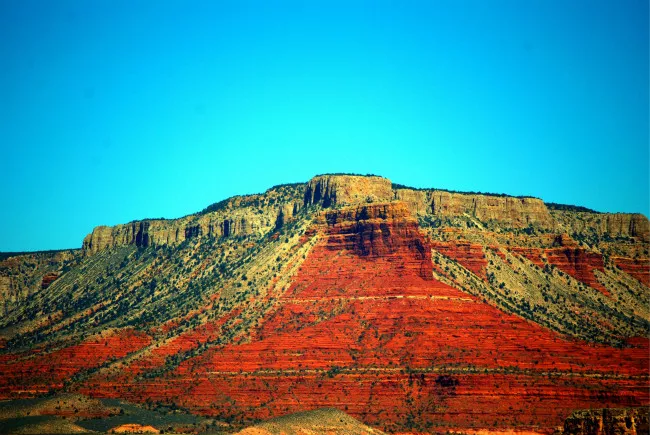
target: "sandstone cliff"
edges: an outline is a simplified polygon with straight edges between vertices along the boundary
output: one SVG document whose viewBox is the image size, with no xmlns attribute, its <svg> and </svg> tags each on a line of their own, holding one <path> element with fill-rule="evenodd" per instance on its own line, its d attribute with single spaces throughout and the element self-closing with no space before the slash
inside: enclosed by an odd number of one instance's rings
<svg viewBox="0 0 650 435">
<path fill-rule="evenodd" d="M 413 216 L 436 218 L 470 218 L 484 223 L 493 222 L 506 228 L 525 228 L 531 225 L 542 230 L 556 233 L 583 234 L 591 233 L 599 237 L 634 237 L 650 242 L 650 226 L 646 217 L 639 214 L 613 214 L 550 210 L 539 198 L 453 192 L 433 189 L 419 190 L 394 186 L 389 179 L 375 176 L 337 175 L 321 175 L 313 178 L 306 184 L 285 185 L 270 189 L 265 194 L 234 197 L 210 207 L 203 212 L 178 219 L 146 219 L 112 227 L 98 226 L 83 241 L 84 253 L 91 254 L 109 247 L 132 245 L 143 247 L 154 245 L 174 245 L 191 238 L 204 236 L 214 238 L 235 236 L 260 235 L 277 228 L 294 217 L 303 207 L 318 206 L 325 208 L 349 205 L 402 201 Z"/>
<path fill-rule="evenodd" d="M 315 177 L 309 181 L 305 190 L 304 206 L 317 204 L 326 207 L 364 203 L 383 202 L 398 200 L 406 203 L 411 213 L 416 215 L 455 216 L 470 215 L 481 221 L 495 220 L 506 223 L 514 227 L 523 227 L 534 224 L 547 228 L 554 227 L 554 221 L 542 200 L 536 198 L 457 193 L 440 190 L 418 190 L 406 188 L 393 188 L 391 181 L 385 178 L 374 176 L 325 175 Z"/>
<path fill-rule="evenodd" d="M 275 227 L 281 214 L 283 220 L 290 220 L 302 205 L 301 197 L 305 185 L 285 185 L 270 189 L 263 194 L 234 197 L 210 207 L 203 212 L 176 219 L 149 219 L 113 226 L 98 226 L 83 239 L 83 249 L 86 254 L 93 254 L 106 248 L 127 245 L 142 247 L 161 245 L 175 245 L 189 239 L 203 236 L 213 238 L 254 235 L 262 235 Z"/>
<path fill-rule="evenodd" d="M 419 260 L 418 270 L 420 275 L 423 279 L 430 279 L 431 275 L 431 249 L 419 231 L 417 222 L 410 214 L 405 204 L 401 202 L 367 204 L 326 212 L 320 215 L 316 222 L 327 225 L 328 241 L 327 248 L 333 251 L 344 249 L 351 251 L 362 257 L 386 257 L 400 253 Z"/>
<path fill-rule="evenodd" d="M 304 205 L 307 206 L 315 204 L 319 204 L 326 208 L 335 205 L 341 205 L 371 202 L 381 202 L 390 201 L 394 198 L 391 181 L 383 177 L 371 176 L 329 175 L 313 177 L 308 183 L 305 191 L 304 200 Z"/>
<path fill-rule="evenodd" d="M 490 428 L 494 430 L 537 428 L 542 434 L 559 425 L 574 409 L 647 406 L 650 311 L 648 310 L 647 243 L 635 236 L 581 239 L 567 229 L 579 215 L 565 214 L 560 222 L 536 199 L 397 188 L 381 177 L 318 176 L 309 183 L 270 189 L 265 194 L 234 198 L 212 205 L 201 213 L 174 220 L 146 220 L 93 231 L 84 246 L 89 254 L 110 246 L 127 245 L 85 256 L 46 289 L 0 320 L 1 399 L 37 396 L 52 391 L 78 391 L 88 395 L 178 407 L 216 418 L 247 422 L 323 406 L 344 408 L 349 414 L 391 432 L 408 429 L 423 432 Z M 583 219 L 602 220 L 612 229 L 617 218 L 591 213 Z M 612 256 L 602 247 L 606 244 L 631 246 Z M 54 277 L 44 270 L 33 283 L 40 288 Z M 169 243 L 163 250 L 133 248 Z M 640 223 L 634 221 L 632 233 L 641 234 Z"/>
<path fill-rule="evenodd" d="M 429 214 L 435 216 L 456 216 L 469 215 L 483 222 L 493 220 L 505 223 L 514 227 L 525 227 L 532 223 L 545 228 L 553 228 L 553 220 L 547 208 L 541 199 L 529 197 L 519 197 L 473 194 L 460 193 L 437 190 L 422 190 L 400 189 L 395 190 L 396 198 L 405 201 L 413 213 L 421 214 Z"/>
<path fill-rule="evenodd" d="M 610 237 L 636 237 L 646 242 L 650 241 L 650 224 L 647 217 L 641 214 L 619 213 L 592 213 L 586 212 L 552 211 L 552 217 L 570 233 L 584 233 L 582 234 L 594 233 L 599 236 L 607 235 Z"/>
</svg>

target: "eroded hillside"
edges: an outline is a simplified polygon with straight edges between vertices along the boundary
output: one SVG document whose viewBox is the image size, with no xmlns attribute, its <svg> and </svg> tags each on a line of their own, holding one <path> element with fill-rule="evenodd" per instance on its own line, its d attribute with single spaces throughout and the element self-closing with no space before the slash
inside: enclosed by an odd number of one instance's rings
<svg viewBox="0 0 650 435">
<path fill-rule="evenodd" d="M 1 354 L 0 398 L 27 397 L 62 390 L 149 404 L 175 405 L 199 414 L 243 422 L 324 407 L 335 407 L 386 431 L 494 427 L 548 430 L 560 424 L 576 408 L 648 406 L 649 325 L 650 229 L 643 215 L 594 213 L 571 207 L 549 207 L 540 199 L 404 188 L 380 177 L 324 175 L 303 184 L 278 186 L 262 194 L 228 199 L 194 215 L 174 220 L 146 220 L 118 226 L 95 228 L 50 284 L 9 306 L 1 322 L 5 348 Z M 22 257 L 4 259 L 20 264 Z M 21 275 L 13 270 L 11 283 Z"/>
</svg>

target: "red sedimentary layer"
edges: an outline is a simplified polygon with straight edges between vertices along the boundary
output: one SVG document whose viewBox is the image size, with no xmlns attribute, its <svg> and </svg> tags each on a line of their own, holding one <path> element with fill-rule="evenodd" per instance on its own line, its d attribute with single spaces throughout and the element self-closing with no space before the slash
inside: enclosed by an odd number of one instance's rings
<svg viewBox="0 0 650 435">
<path fill-rule="evenodd" d="M 501 259 L 506 260 L 506 254 L 503 252 L 502 251 L 499 246 L 495 245 L 489 245 L 487 248 L 491 250 L 494 253 L 501 258 Z"/>
<path fill-rule="evenodd" d="M 587 251 L 583 248 L 568 247 L 541 249 L 543 248 L 511 247 L 510 251 L 526 258 L 536 265 L 543 268 L 546 263 L 553 265 L 563 272 L 582 282 L 608 296 L 609 292 L 597 279 L 594 273 L 594 270 L 604 271 L 604 262 L 601 254 Z"/>
<path fill-rule="evenodd" d="M 181 363 L 173 372 L 151 380 L 106 379 L 89 381 L 81 391 L 98 396 L 170 402 L 204 414 L 241 419 L 255 419 L 328 406 L 338 407 L 366 422 L 395 429 L 409 422 L 426 429 L 435 424 L 451 427 L 526 427 L 548 430 L 558 425 L 575 408 L 647 405 L 650 401 L 648 390 L 649 341 L 645 338 L 630 341 L 630 348 L 616 349 L 567 339 L 516 316 L 507 314 L 469 295 L 431 278 L 430 247 L 401 207 L 378 205 L 329 213 L 311 234 L 320 233 L 324 236 L 301 265 L 288 290 L 275 298 L 275 305 L 253 332 L 248 342 L 214 347 Z"/>
<path fill-rule="evenodd" d="M 487 261 L 483 249 L 481 245 L 472 243 L 465 241 L 435 241 L 431 242 L 432 248 L 444 255 L 456 261 L 469 270 L 482 277 L 486 276 Z"/>
<path fill-rule="evenodd" d="M 597 279 L 593 272 L 595 270 L 604 271 L 604 265 L 602 255 L 600 254 L 587 251 L 581 248 L 554 248 L 545 250 L 546 257 L 549 263 L 554 265 L 564 272 L 595 289 L 600 291 L 606 295 L 610 295 L 607 290 Z"/>
<path fill-rule="evenodd" d="M 613 259 L 615 264 L 619 269 L 635 278 L 636 279 L 647 287 L 650 287 L 650 258 L 637 258 L 635 259 L 623 257 L 614 257 Z"/>
<path fill-rule="evenodd" d="M 131 379 L 136 375 L 164 366 L 167 357 L 192 350 L 210 341 L 215 340 L 221 335 L 222 331 L 221 326 L 228 320 L 239 314 L 239 310 L 234 310 L 216 321 L 204 323 L 196 328 L 182 333 L 168 341 L 157 346 L 140 357 L 135 359 L 130 363 L 122 374 Z"/>
<path fill-rule="evenodd" d="M 431 275 L 430 246 L 423 239 L 416 220 L 412 218 L 405 204 L 401 203 L 388 203 L 382 204 L 364 205 L 352 208 L 324 213 L 320 218 L 320 222 L 326 229 L 328 236 L 326 246 L 328 250 L 339 252 L 343 250 L 350 251 L 362 258 L 374 258 L 381 257 L 389 260 L 393 257 L 398 262 L 407 252 L 409 260 L 408 267 L 416 267 L 418 275 L 427 280 Z"/>
<path fill-rule="evenodd" d="M 516 247 L 507 248 L 513 253 L 520 255 L 527 259 L 537 266 L 543 268 L 545 264 L 544 259 L 544 250 L 539 248 Z"/>
<path fill-rule="evenodd" d="M 50 284 L 56 280 L 59 276 L 57 273 L 52 272 L 44 275 L 42 279 L 41 286 L 42 289 L 46 289 Z"/>
<path fill-rule="evenodd" d="M 62 388 L 64 381 L 81 371 L 97 367 L 108 361 L 121 358 L 149 344 L 150 338 L 145 334 L 131 329 L 115 330 L 109 334 L 93 336 L 78 344 L 70 346 L 48 353 L 37 354 L 31 357 L 24 357 L 20 354 L 16 355 L 14 360 L 7 360 L 2 362 L 2 375 L 0 379 L 0 399 L 24 396 L 28 397 L 41 393 Z"/>
</svg>

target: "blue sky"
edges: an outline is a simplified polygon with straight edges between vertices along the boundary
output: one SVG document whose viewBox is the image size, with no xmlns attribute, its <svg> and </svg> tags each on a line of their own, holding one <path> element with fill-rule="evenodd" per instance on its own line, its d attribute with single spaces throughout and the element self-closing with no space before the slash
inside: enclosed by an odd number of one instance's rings
<svg viewBox="0 0 650 435">
<path fill-rule="evenodd" d="M 648 1 L 610 1 L 578 0 L 370 2 L 122 1 L 66 1 L 0 0 L 0 178 L 3 199 L 0 214 L 0 251 L 55 249 L 81 246 L 82 237 L 98 224 L 115 224 L 146 217 L 180 217 L 231 195 L 261 192 L 275 184 L 308 180 L 315 174 L 329 172 L 376 173 L 406 185 L 538 196 L 549 201 L 582 205 L 602 211 L 649 212 Z"/>
</svg>

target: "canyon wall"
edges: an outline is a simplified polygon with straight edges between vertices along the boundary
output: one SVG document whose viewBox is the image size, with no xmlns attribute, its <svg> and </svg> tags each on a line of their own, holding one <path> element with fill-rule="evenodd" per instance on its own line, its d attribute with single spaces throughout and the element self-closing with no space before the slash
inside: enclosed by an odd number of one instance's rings
<svg viewBox="0 0 650 435">
<path fill-rule="evenodd" d="M 319 204 L 325 207 L 350 204 L 391 201 L 394 198 L 391 181 L 383 177 L 371 176 L 333 175 L 323 175 L 312 178 L 308 183 L 305 191 L 304 200 L 304 206 Z"/>
<path fill-rule="evenodd" d="M 260 215 L 249 210 L 233 210 L 228 213 L 220 212 L 171 220 L 145 220 L 119 225 L 113 227 L 103 226 L 96 227 L 83 241 L 83 250 L 89 253 L 93 253 L 109 247 L 128 245 L 143 247 L 155 245 L 171 245 L 180 243 L 188 239 L 201 236 L 215 237 L 242 236 L 266 232 L 276 223 L 278 210 L 268 210 Z"/>
<path fill-rule="evenodd" d="M 143 247 L 158 245 L 176 245 L 188 239 L 205 236 L 214 238 L 235 236 L 262 235 L 275 227 L 281 214 L 283 220 L 289 220 L 301 208 L 304 185 L 285 185 L 270 189 L 263 194 L 234 197 L 209 207 L 204 212 L 177 219 L 147 219 L 114 226 L 98 226 L 84 238 L 82 247 L 85 254 L 92 254 L 107 248 L 128 245 Z"/>
<path fill-rule="evenodd" d="M 191 238 L 204 236 L 216 238 L 234 236 L 261 235 L 275 228 L 278 224 L 290 219 L 302 208 L 316 205 L 325 208 L 349 205 L 402 201 L 413 216 L 440 218 L 469 217 L 484 223 L 495 222 L 509 228 L 524 228 L 532 225 L 543 230 L 561 233 L 592 233 L 600 237 L 634 237 L 650 242 L 650 225 L 647 218 L 640 214 L 612 214 L 549 210 L 540 198 L 453 192 L 433 189 L 419 190 L 398 187 L 394 188 L 390 180 L 376 176 L 334 175 L 321 175 L 313 178 L 307 183 L 271 189 L 264 194 L 229 198 L 207 212 L 188 216 L 178 219 L 146 219 L 112 227 L 102 226 L 96 227 L 83 241 L 84 253 L 91 254 L 109 247 L 125 245 L 147 246 L 177 244 Z"/>
<path fill-rule="evenodd" d="M 554 222 L 548 210 L 543 201 L 537 198 L 504 196 L 462 193 L 439 190 L 417 190 L 399 188 L 395 190 L 396 198 L 405 201 L 413 213 L 447 217 L 468 215 L 484 222 L 492 220 L 506 223 L 513 227 L 525 227 L 532 223 L 545 228 L 554 227 Z"/>
<path fill-rule="evenodd" d="M 552 217 L 570 233 L 580 233 L 585 234 L 594 233 L 599 236 L 607 235 L 611 237 L 635 237 L 646 242 L 650 242 L 650 223 L 647 217 L 638 213 L 590 213 L 586 212 L 552 211 Z"/>
</svg>

